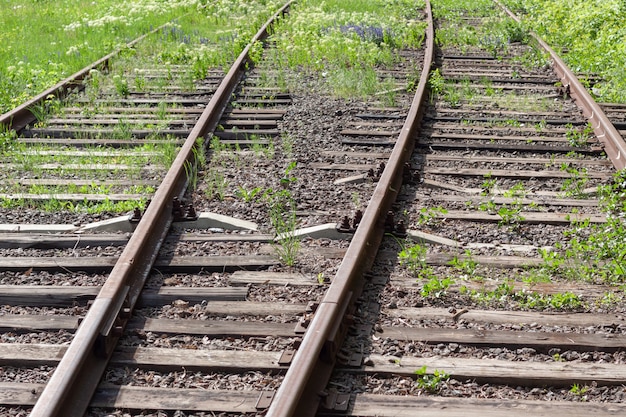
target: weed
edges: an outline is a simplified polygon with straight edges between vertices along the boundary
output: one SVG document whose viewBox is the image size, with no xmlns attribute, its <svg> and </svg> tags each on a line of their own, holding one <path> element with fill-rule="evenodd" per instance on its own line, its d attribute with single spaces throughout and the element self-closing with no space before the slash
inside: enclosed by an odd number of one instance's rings
<svg viewBox="0 0 626 417">
<path fill-rule="evenodd" d="M 448 210 L 440 206 L 436 207 L 421 208 L 418 214 L 417 224 L 420 226 L 428 225 L 431 226 L 437 224 L 438 221 L 440 221 L 440 216 L 448 213 Z"/>
<path fill-rule="evenodd" d="M 593 127 L 588 123 L 582 131 L 575 128 L 570 124 L 567 126 L 566 137 L 570 146 L 575 147 L 583 147 L 588 144 L 589 139 L 593 136 Z"/>
<path fill-rule="evenodd" d="M 433 71 L 432 70 L 430 74 L 428 83 L 430 88 L 431 96 L 431 102 L 438 96 L 439 96 L 444 92 L 445 86 L 445 80 L 441 74 L 438 68 Z"/>
<path fill-rule="evenodd" d="M 497 206 L 495 202 L 492 200 L 488 200 L 490 201 L 485 201 L 480 203 L 478 207 L 480 211 L 484 211 L 490 214 L 496 214 L 497 212 Z"/>
<path fill-rule="evenodd" d="M 449 287 L 454 281 L 450 278 L 446 278 L 440 279 L 435 276 L 431 276 L 428 281 L 423 284 L 420 294 L 424 297 L 429 297 L 440 298 L 444 296 L 446 292 Z"/>
<path fill-rule="evenodd" d="M 580 397 L 584 400 L 584 396 L 589 389 L 589 387 L 585 386 L 581 386 L 577 384 L 573 384 L 569 391 L 569 392 L 574 395 Z"/>
<path fill-rule="evenodd" d="M 300 239 L 295 233 L 297 225 L 296 208 L 295 200 L 289 190 L 284 189 L 275 191 L 270 189 L 265 192 L 264 196 L 268 203 L 270 222 L 276 234 L 276 238 L 273 247 L 279 259 L 288 266 L 294 266 L 297 260 L 297 256 L 300 246 Z"/>
<path fill-rule="evenodd" d="M 113 130 L 113 138 L 123 140 L 128 140 L 132 139 L 133 135 L 132 126 L 128 120 L 124 119 L 119 119 L 118 123 L 115 126 Z"/>
<path fill-rule="evenodd" d="M 427 391 L 433 393 L 437 393 L 442 389 L 442 385 L 449 381 L 450 375 L 445 372 L 441 370 L 434 370 L 432 374 L 427 373 L 427 366 L 422 367 L 414 372 L 417 376 L 416 383 L 419 388 Z"/>
<path fill-rule="evenodd" d="M 506 41 L 504 37 L 500 35 L 494 34 L 489 34 L 480 39 L 480 43 L 481 47 L 485 49 L 496 59 L 506 52 Z"/>
<path fill-rule="evenodd" d="M 474 275 L 476 271 L 478 264 L 473 258 L 470 250 L 466 248 L 465 252 L 465 256 L 461 258 L 459 256 L 455 256 L 449 263 L 449 265 L 470 277 Z"/>
<path fill-rule="evenodd" d="M 225 191 L 228 184 L 224 176 L 221 172 L 216 169 L 210 169 L 205 176 L 206 185 L 205 194 L 207 198 L 211 200 L 214 199 L 221 201 L 225 198 Z"/>
<path fill-rule="evenodd" d="M 117 74 L 113 76 L 113 81 L 116 92 L 122 97 L 126 98 L 130 93 L 130 90 L 128 85 L 127 80 L 120 75 L 118 74 Z"/>
<path fill-rule="evenodd" d="M 399 258 L 400 265 L 405 266 L 408 270 L 411 273 L 419 279 L 423 280 L 432 278 L 434 274 L 433 269 L 427 264 L 426 259 L 427 248 L 418 244 L 404 246 L 398 256 Z"/>
<path fill-rule="evenodd" d="M 513 230 L 517 230 L 525 219 L 521 214 L 522 208 L 523 206 L 521 200 L 516 199 L 509 204 L 504 204 L 498 209 L 497 213 L 500 217 L 500 221 L 498 223 L 499 226 L 508 226 Z"/>
<path fill-rule="evenodd" d="M 249 190 L 241 186 L 239 186 L 235 193 L 236 195 L 246 202 L 252 202 L 257 195 L 263 191 L 262 187 L 256 187 Z"/>
<path fill-rule="evenodd" d="M 497 180 L 491 177 L 491 174 L 485 174 L 484 177 L 485 179 L 481 185 L 482 192 L 481 195 L 485 196 L 491 194 L 494 190 L 496 186 Z"/>
<path fill-rule="evenodd" d="M 351 199 L 355 210 L 356 210 L 360 209 L 361 205 L 359 193 L 355 191 L 351 193 Z"/>
<path fill-rule="evenodd" d="M 586 198 L 585 188 L 589 180 L 589 176 L 586 168 L 577 169 L 568 163 L 563 163 L 559 169 L 569 174 L 570 178 L 565 179 L 561 187 L 561 191 L 563 191 L 565 197 L 576 198 Z"/>
<path fill-rule="evenodd" d="M 518 182 L 508 190 L 504 191 L 503 194 L 504 197 L 513 198 L 520 198 L 525 196 L 526 192 L 525 187 L 523 182 Z"/>
<path fill-rule="evenodd" d="M 293 161 L 288 164 L 288 165 L 284 172 L 283 176 L 280 180 L 280 184 L 283 188 L 287 188 L 293 183 L 297 181 L 297 178 L 293 177 L 291 173 L 298 163 L 295 161 Z"/>
<path fill-rule="evenodd" d="M 0 124 L 0 155 L 4 154 L 12 149 L 14 144 L 17 137 L 15 130 L 9 128 L 4 125 Z"/>
<path fill-rule="evenodd" d="M 293 156 L 293 149 L 295 141 L 295 137 L 287 133 L 282 133 L 281 136 L 281 141 L 283 153 L 289 158 Z"/>
</svg>

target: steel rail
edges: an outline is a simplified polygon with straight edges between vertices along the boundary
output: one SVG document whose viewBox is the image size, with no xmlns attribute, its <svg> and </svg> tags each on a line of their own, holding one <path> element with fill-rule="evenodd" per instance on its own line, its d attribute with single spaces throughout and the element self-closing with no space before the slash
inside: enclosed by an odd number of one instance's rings
<svg viewBox="0 0 626 417">
<path fill-rule="evenodd" d="M 20 130 L 37 119 L 31 111 L 31 108 L 44 102 L 50 97 L 63 98 L 70 93 L 72 88 L 82 89 L 85 86 L 81 83 L 89 74 L 91 70 L 108 68 L 110 60 L 118 55 L 123 49 L 117 49 L 107 55 L 66 78 L 53 86 L 10 111 L 4 114 L 0 115 L 0 124 L 16 131 Z M 126 44 L 126 47 L 132 47 L 147 37 L 167 26 L 169 24 L 165 24 L 141 36 Z"/>
<path fill-rule="evenodd" d="M 537 34 L 531 31 L 530 34 L 550 56 L 554 65 L 554 70 L 561 80 L 563 87 L 590 122 L 595 134 L 598 138 L 604 144 L 607 155 L 617 170 L 620 170 L 626 167 L 626 143 L 618 131 L 606 115 L 602 108 L 592 97 L 573 72 L 551 47 Z M 500 7 L 513 19 L 518 23 L 522 23 L 521 19 L 505 6 L 497 0 L 493 1 Z"/>
<path fill-rule="evenodd" d="M 253 64 L 249 56 L 251 46 L 267 37 L 269 27 L 288 10 L 293 1 L 289 1 L 266 22 L 252 39 L 250 44 L 243 50 L 225 77 L 186 140 L 117 262 L 79 327 L 67 350 L 38 399 L 31 413 L 30 417 L 76 417 L 83 416 L 95 391 L 138 297 L 155 260 L 159 249 L 169 229 L 173 219 L 172 210 L 174 197 L 182 198 L 188 184 L 187 168 L 195 163 L 195 150 L 197 140 L 216 127 L 219 120 L 244 72 Z"/>
<path fill-rule="evenodd" d="M 346 254 L 327 292 L 315 313 L 285 375 L 284 379 L 272 400 L 266 416 L 271 417 L 314 416 L 317 412 L 333 369 L 336 356 L 345 335 L 345 316 L 361 293 L 363 276 L 372 265 L 383 236 L 387 214 L 396 198 L 402 184 L 402 174 L 404 165 L 413 152 L 419 124 L 425 111 L 429 75 L 433 60 L 434 48 L 434 28 L 430 1 L 426 0 L 426 11 L 428 22 L 424 63 L 418 87 L 405 122 L 368 206 L 347 250 Z"/>
</svg>

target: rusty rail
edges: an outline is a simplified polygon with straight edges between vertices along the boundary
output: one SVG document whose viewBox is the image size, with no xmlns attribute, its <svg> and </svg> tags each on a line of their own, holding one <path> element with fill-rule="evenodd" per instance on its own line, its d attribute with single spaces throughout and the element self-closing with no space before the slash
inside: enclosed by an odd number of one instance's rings
<svg viewBox="0 0 626 417">
<path fill-rule="evenodd" d="M 555 71 L 561 80 L 563 87 L 588 119 L 598 139 L 604 144 L 607 155 L 617 170 L 620 170 L 626 167 L 626 143 L 618 131 L 608 118 L 601 107 L 592 97 L 573 72 L 551 47 L 534 32 L 530 34 L 550 56 L 553 61 Z M 493 1 L 500 7 L 513 19 L 520 24 L 522 20 L 505 6 L 497 0 Z"/>
<path fill-rule="evenodd" d="M 337 352 L 341 345 L 347 326 L 345 314 L 349 312 L 361 292 L 363 275 L 371 267 L 384 233 L 384 226 L 387 214 L 401 187 L 403 166 L 410 156 L 413 150 L 418 127 L 424 111 L 427 94 L 427 85 L 434 52 L 434 29 L 430 1 L 426 0 L 426 11 L 428 22 L 424 63 L 418 87 L 407 118 L 382 175 L 336 275 L 325 296 L 317 309 L 279 389 L 276 392 L 266 415 L 270 417 L 314 416 L 319 408 L 326 385 L 332 372 Z"/>
<path fill-rule="evenodd" d="M 188 180 L 185 167 L 195 163 L 194 149 L 198 139 L 216 126 L 237 84 L 248 66 L 252 65 L 249 55 L 251 45 L 266 38 L 270 26 L 290 8 L 290 0 L 266 22 L 239 56 L 220 85 L 186 140 L 120 257 L 87 313 L 67 350 L 37 401 L 31 413 L 31 417 L 76 417 L 83 416 L 104 371 L 155 260 L 159 249 L 172 223 L 172 210 L 174 197 L 182 197 L 188 184 Z"/>
</svg>

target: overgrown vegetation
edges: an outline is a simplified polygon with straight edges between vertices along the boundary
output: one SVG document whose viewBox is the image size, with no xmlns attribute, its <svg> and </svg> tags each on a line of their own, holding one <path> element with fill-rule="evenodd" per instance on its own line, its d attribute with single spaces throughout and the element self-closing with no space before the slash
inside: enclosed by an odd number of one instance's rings
<svg viewBox="0 0 626 417">
<path fill-rule="evenodd" d="M 163 65 L 188 64 L 197 76 L 203 76 L 208 66 L 232 62 L 264 20 L 283 3 L 273 0 L 261 0 L 241 2 L 233 0 L 208 1 L 204 0 L 177 0 L 165 2 L 153 0 L 111 1 L 88 2 L 80 0 L 65 0 L 52 2 L 33 0 L 18 0 L 4 6 L 9 9 L 0 13 L 0 113 L 4 113 L 99 58 L 125 45 L 128 41 L 168 22 L 169 26 L 153 38 L 153 47 Z M 120 77 L 116 86 L 122 95 L 129 92 L 125 77 Z M 142 89 L 142 78 L 137 78 L 133 88 Z M 232 45 L 224 48 L 226 42 Z"/>
<path fill-rule="evenodd" d="M 398 48 L 419 48 L 424 40 L 426 23 L 416 19 L 423 3 L 404 0 L 390 2 L 382 0 L 354 0 L 348 1 L 330 0 L 322 3 L 315 1 L 302 1 L 294 5 L 289 21 L 279 25 L 273 37 L 277 47 L 271 59 L 273 68 L 287 68 L 307 71 L 319 74 L 325 79 L 330 90 L 340 97 L 366 97 L 378 93 L 383 93 L 383 98 L 393 101 L 392 91 L 397 87 L 394 79 L 378 77 L 375 69 L 390 66 L 399 60 Z M 412 82 L 408 79 L 407 86 Z"/>
<path fill-rule="evenodd" d="M 580 0 L 566 0 L 558 2 L 547 2 L 540 0 L 508 0 L 503 2 L 523 16 L 526 23 L 558 51 L 565 50 L 564 57 L 570 67 L 577 73 L 598 73 L 604 80 L 592 86 L 591 92 L 603 102 L 626 102 L 626 44 L 623 40 L 626 36 L 626 3 L 622 0 L 590 1 Z"/>
<path fill-rule="evenodd" d="M 599 187 L 598 193 L 601 205 L 606 215 L 606 223 L 591 224 L 588 218 L 572 222 L 572 228 L 565 232 L 565 242 L 556 244 L 556 251 L 543 251 L 542 255 L 547 265 L 555 275 L 571 280 L 579 280 L 596 283 L 613 284 L 622 284 L 626 282 L 626 268 L 623 263 L 626 258 L 626 219 L 624 214 L 626 210 L 626 170 L 616 173 L 611 184 Z"/>
</svg>

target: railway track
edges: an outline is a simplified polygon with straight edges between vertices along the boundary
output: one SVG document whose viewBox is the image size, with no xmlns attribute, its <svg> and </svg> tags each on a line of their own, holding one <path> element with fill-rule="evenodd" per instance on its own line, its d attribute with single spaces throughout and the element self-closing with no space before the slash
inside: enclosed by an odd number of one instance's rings
<svg viewBox="0 0 626 417">
<path fill-rule="evenodd" d="M 128 145 L 156 139 L 144 127 L 159 113 L 164 96 L 177 103 L 175 120 L 159 126 L 159 133 L 169 134 L 168 142 L 178 143 L 194 120 L 213 126 L 209 129 L 196 124 L 146 210 L 140 208 L 132 215 L 78 227 L 72 223 L 56 227 L 65 236 L 48 235 L 55 227 L 15 223 L 5 228 L 5 293 L 3 364 L 8 366 L 5 405 L 25 407 L 3 409 L 6 413 L 41 415 L 79 415 L 108 413 L 107 409 L 191 410 L 253 414 L 271 404 L 271 390 L 277 387 L 313 311 L 311 301 L 320 300 L 351 236 L 335 230 L 339 214 L 350 213 L 355 199 L 367 200 L 374 185 L 371 180 L 348 181 L 342 191 L 343 205 L 317 197 L 294 212 L 300 224 L 312 226 L 299 231 L 300 256 L 307 259 L 299 270 L 289 267 L 292 248 L 288 247 L 291 224 L 280 225 L 284 219 L 291 221 L 292 199 L 287 191 L 295 191 L 298 182 L 294 154 L 308 152 L 306 143 L 287 149 L 292 139 L 281 135 L 278 127 L 292 99 L 278 87 L 267 87 L 267 73 L 244 75 L 242 69 L 251 62 L 244 54 L 219 87 L 198 88 L 201 98 L 197 101 L 188 94 L 128 92 L 128 98 L 92 96 L 89 90 L 74 97 L 73 101 L 102 111 L 86 121 L 83 114 L 75 119 L 76 104 L 51 117 L 19 130 L 21 143 L 41 141 L 64 146 L 68 144 L 87 146 L 96 138 L 101 146 L 119 147 L 124 154 Z M 190 171 L 197 137 L 206 136 L 211 162 L 203 172 Z M 267 175 L 265 194 L 270 203 L 270 218 L 253 210 L 264 203 L 253 201 L 254 182 Z M 404 113 L 402 106 L 380 109 L 376 102 L 369 110 L 364 104 L 342 104 L 352 112 L 357 105 L 371 113 L 389 114 L 393 123 Z M 211 98 L 208 107 L 196 119 L 183 119 L 187 104 L 195 110 L 200 100 Z M 401 72 L 412 70 L 421 52 L 407 51 Z M 321 192 L 335 192 L 339 186 L 326 177 L 317 183 Z M 153 79 L 158 87 L 161 70 L 139 70 L 142 79 Z M 178 207 L 177 201 L 193 201 L 197 216 L 187 215 L 188 206 Z M 184 389 L 202 385 L 204 400 L 192 400 L 198 393 Z M 15 111 L 7 117 L 14 127 L 22 124 Z M 121 124 L 132 137 L 113 137 Z M 302 121 L 292 114 L 289 123 L 302 129 Z M 197 182 L 198 187 L 185 193 L 183 184 Z M 232 179 L 228 187 L 222 187 L 224 178 Z M 406 75 L 395 71 L 400 83 Z M 215 208 L 221 215 L 203 212 Z M 260 219 L 260 228 L 248 218 Z M 24 194 L 5 198 L 27 199 Z M 248 201 L 232 203 L 236 196 Z M 259 275 L 254 269 L 272 270 Z M 123 199 L 148 197 L 123 195 Z M 195 372 L 191 380 L 186 379 L 187 372 Z M 254 208 L 249 215 L 237 212 Z M 176 223 L 166 237 L 170 222 Z M 279 161 L 268 168 L 267 161 Z M 241 170 L 243 163 L 252 173 Z"/>
<path fill-rule="evenodd" d="M 526 68 L 523 63 L 529 47 L 515 42 L 502 50 L 489 50 L 488 38 L 482 47 L 467 45 L 443 48 L 437 53 L 430 80 L 432 98 L 425 107 L 415 151 L 410 160 L 413 182 L 405 182 L 394 207 L 395 218 L 405 219 L 403 227 L 384 239 L 364 290 L 345 351 L 349 352 L 342 369 L 336 371 L 328 386 L 341 398 L 351 400 L 350 415 L 581 415 L 620 415 L 624 392 L 620 373 L 623 339 L 622 308 L 611 301 L 622 270 L 600 278 L 604 263 L 601 251 L 592 249 L 589 234 L 602 233 L 607 220 L 604 199 L 618 191 L 619 186 L 602 191 L 602 185 L 620 183 L 611 177 L 622 165 L 620 158 L 623 141 L 613 126 L 600 126 L 598 111 L 585 108 L 590 102 L 556 59 L 553 68 Z M 480 26 L 493 24 L 493 17 L 455 10 L 465 24 L 471 22 L 480 35 Z M 438 30 L 447 31 L 459 24 L 453 17 L 439 13 Z M 622 122 L 613 112 L 616 128 Z"/>
<path fill-rule="evenodd" d="M 531 49 L 523 42 L 501 48 L 433 49 L 434 25 L 426 29 L 424 51 L 403 50 L 397 69 L 377 75 L 394 81 L 393 87 L 367 102 L 335 100 L 302 90 L 288 93 L 262 59 L 252 72 L 243 72 L 249 61 L 245 50 L 221 84 L 209 77 L 198 88 L 199 97 L 167 91 L 168 100 L 179 103 L 157 128 L 182 148 L 153 196 L 133 195 L 132 199 L 151 198 L 149 206 L 123 218 L 85 226 L 59 225 L 61 235 L 21 234 L 40 230 L 25 224 L 8 226 L 3 242 L 2 312 L 3 413 L 10 415 L 124 415 L 126 409 L 161 415 L 304 415 L 457 415 L 573 414 L 618 415 L 622 412 L 622 316 L 613 282 L 572 282 L 573 268 L 563 268 L 580 259 L 558 261 L 567 229 L 589 236 L 585 222 L 601 225 L 608 221 L 598 202 L 622 158 L 620 134 L 593 110 L 580 110 L 574 105 L 587 99 L 570 78 L 524 66 L 518 59 Z M 23 130 L 20 141 L 42 140 L 67 145 L 66 134 L 86 144 L 89 136 L 114 136 L 120 125 L 132 133 L 133 144 L 152 134 L 143 129 L 159 111 L 164 97 L 137 95 L 131 111 L 110 107 L 105 97 L 89 97 L 88 91 L 76 100 L 90 100 L 104 111 L 78 130 L 73 107 Z M 200 137 L 210 144 L 205 168 L 196 158 Z M 419 81 L 415 98 L 405 86 L 416 74 Z M 161 70 L 140 71 L 141 78 L 159 79 Z M 604 104 L 612 120 L 617 120 L 620 106 Z M 108 139 L 108 145 L 128 146 L 128 138 Z M 438 14 L 439 30 L 456 23 Z M 411 19 L 427 19 L 431 13 L 429 6 Z M 493 21 L 471 16 L 474 25 Z M 381 100 L 394 91 L 393 103 Z"/>
</svg>

